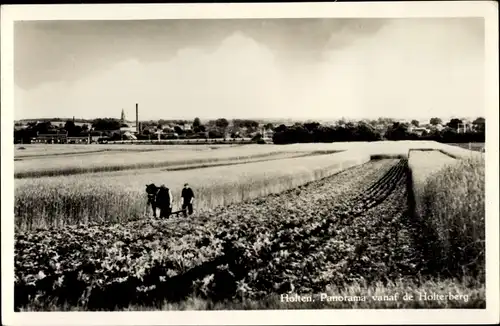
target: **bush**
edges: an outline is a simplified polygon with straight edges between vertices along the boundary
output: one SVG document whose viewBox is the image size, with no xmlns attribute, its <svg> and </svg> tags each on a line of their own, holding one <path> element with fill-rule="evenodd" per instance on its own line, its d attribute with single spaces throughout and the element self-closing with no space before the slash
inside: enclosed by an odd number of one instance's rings
<svg viewBox="0 0 500 326">
<path fill-rule="evenodd" d="M 218 131 L 212 130 L 208 132 L 208 138 L 212 139 L 217 138 L 222 138 L 224 137 L 223 133 L 222 133 Z"/>
</svg>

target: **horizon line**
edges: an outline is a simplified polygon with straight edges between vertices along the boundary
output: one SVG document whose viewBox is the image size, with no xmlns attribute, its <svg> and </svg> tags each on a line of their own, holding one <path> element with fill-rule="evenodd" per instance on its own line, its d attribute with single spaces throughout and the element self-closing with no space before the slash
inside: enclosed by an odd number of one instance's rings
<svg viewBox="0 0 500 326">
<path fill-rule="evenodd" d="M 218 119 L 235 120 L 251 120 L 255 121 L 262 120 L 278 120 L 301 121 L 309 121 L 342 120 L 355 121 L 384 119 L 399 120 L 418 120 L 420 121 L 429 120 L 433 118 L 438 118 L 442 120 L 458 118 L 458 119 L 481 118 L 486 118 L 483 116 L 471 116 L 439 116 L 417 117 L 413 117 L 401 118 L 388 116 L 368 117 L 360 117 L 356 118 L 344 116 L 345 117 L 287 117 L 222 117 L 177 117 L 163 118 L 139 119 L 139 122 L 157 121 L 161 120 L 170 121 L 178 120 L 189 121 L 197 118 L 203 121 L 213 121 Z M 78 117 L 44 117 L 28 118 L 14 119 L 14 122 L 30 120 L 48 120 L 59 119 L 64 121 L 81 120 L 112 119 L 120 120 L 120 118 L 110 117 L 92 117 L 94 118 Z M 126 121 L 131 122 L 135 122 L 136 120 L 127 118 Z"/>
</svg>

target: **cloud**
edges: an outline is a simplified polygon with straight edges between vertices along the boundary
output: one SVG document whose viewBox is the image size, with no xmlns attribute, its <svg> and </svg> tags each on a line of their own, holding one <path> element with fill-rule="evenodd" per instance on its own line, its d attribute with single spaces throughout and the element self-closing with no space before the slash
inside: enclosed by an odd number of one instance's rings
<svg viewBox="0 0 500 326">
<path fill-rule="evenodd" d="M 326 48 L 345 46 L 354 37 L 375 32 L 384 24 L 383 20 L 365 20 L 361 23 L 353 19 L 276 19 L 272 20 L 251 19 L 247 20 L 169 20 L 135 21 L 69 21 L 15 22 L 15 83 L 27 90 L 41 83 L 61 80 L 74 81 L 85 75 L 112 65 L 120 60 L 135 59 L 145 63 L 171 60 L 180 49 L 195 48 L 208 52 L 216 51 L 224 39 L 236 32 L 240 32 L 269 48 L 280 58 L 282 64 L 321 59 L 321 53 Z"/>
<path fill-rule="evenodd" d="M 222 28 L 227 21 L 206 29 L 220 31 L 219 35 L 204 39 L 201 30 L 185 28 L 186 21 L 174 27 L 182 32 L 171 34 L 184 36 L 168 44 L 176 44 L 164 58 L 149 56 L 132 55 L 128 52 L 114 54 L 118 59 L 100 61 L 101 68 L 96 70 L 96 64 L 76 59 L 69 70 L 74 76 L 56 77 L 50 68 L 45 73 L 45 78 L 33 79 L 31 89 L 16 91 L 16 117 L 61 116 L 66 109 L 70 116 L 88 117 L 118 116 L 122 108 L 133 117 L 135 103 L 139 103 L 141 119 L 196 117 L 206 118 L 227 117 L 286 117 L 315 118 L 347 116 L 356 118 L 385 116 L 402 117 L 417 117 L 433 115 L 484 115 L 484 51 L 481 20 L 467 19 L 406 19 L 387 22 L 360 20 L 359 25 L 353 21 L 320 20 L 300 22 L 253 21 L 233 23 L 231 33 Z M 259 28 L 276 31 L 272 33 L 259 32 Z M 163 47 L 157 41 L 150 46 Z M 206 41 L 201 43 L 196 41 L 196 36 Z M 295 28 L 286 29 L 287 23 Z M 152 24 L 151 29 L 161 27 Z M 184 41 L 186 35 L 193 36 Z M 54 78 L 46 79 L 52 73 Z"/>
<path fill-rule="evenodd" d="M 330 81 L 326 79 L 323 83 L 341 87 L 339 83 L 351 83 L 359 96 L 357 108 L 361 116 L 377 116 L 385 114 L 401 118 L 405 116 L 426 117 L 434 114 L 443 115 L 484 115 L 484 41 L 480 37 L 481 19 L 452 19 L 444 20 L 426 19 L 402 20 L 394 20 L 390 25 L 385 26 L 374 36 L 352 44 L 344 51 L 329 52 L 333 65 L 326 65 L 325 76 L 333 76 L 340 71 L 345 78 L 334 78 Z"/>
<path fill-rule="evenodd" d="M 231 115 L 235 112 L 246 112 L 250 114 L 255 107 L 261 107 L 264 101 L 279 83 L 274 64 L 274 56 L 271 51 L 241 33 L 235 33 L 224 40 L 216 51 L 209 53 L 196 49 L 187 49 L 179 50 L 176 56 L 169 61 L 145 63 L 135 59 L 124 60 L 108 68 L 88 75 L 70 83 L 62 82 L 46 83 L 32 91 L 30 96 L 23 101 L 23 111 L 29 107 L 41 107 L 40 113 L 60 115 L 64 107 L 71 107 L 77 115 L 84 115 L 91 110 L 110 116 L 115 115 L 122 107 L 129 108 L 137 102 L 141 104 L 141 111 L 151 115 L 177 116 L 192 115 L 210 116 L 214 114 Z M 52 101 L 47 101 L 47 97 L 53 97 Z"/>
</svg>

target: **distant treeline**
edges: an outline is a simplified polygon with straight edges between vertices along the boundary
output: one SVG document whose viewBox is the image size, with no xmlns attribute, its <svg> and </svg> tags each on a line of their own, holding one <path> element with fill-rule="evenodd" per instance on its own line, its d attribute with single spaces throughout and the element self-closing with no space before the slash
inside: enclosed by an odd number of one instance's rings
<svg viewBox="0 0 500 326">
<path fill-rule="evenodd" d="M 395 122 L 383 132 L 376 129 L 369 124 L 361 122 L 357 124 L 350 123 L 340 126 L 324 126 L 318 123 L 307 123 L 303 124 L 297 123 L 291 126 L 281 125 L 275 129 L 273 141 L 276 144 L 309 143 L 316 142 L 344 142 L 390 140 L 432 140 L 445 143 L 485 142 L 485 134 L 484 130 L 459 133 L 454 129 L 447 127 L 441 131 L 435 130 L 428 133 L 417 134 L 409 131 L 409 125 L 403 123 Z"/>
<path fill-rule="evenodd" d="M 372 141 L 381 140 L 381 135 L 374 128 L 369 125 L 364 123 L 360 123 L 356 125 L 349 123 L 343 126 L 324 126 L 316 122 L 312 123 L 305 123 L 303 124 L 297 123 L 292 126 L 281 125 L 274 129 L 273 142 L 277 144 L 305 143 L 318 142 L 353 141 Z"/>
<path fill-rule="evenodd" d="M 21 123 L 26 122 L 31 122 L 35 121 L 42 122 L 60 122 L 73 121 L 73 119 L 71 118 L 35 118 L 31 119 L 23 119 L 17 120 Z M 83 119 L 75 118 L 74 121 L 76 123 L 90 123 L 95 119 Z"/>
<path fill-rule="evenodd" d="M 424 132 L 421 134 L 410 131 L 408 124 L 404 123 L 396 122 L 389 126 L 382 138 L 389 140 L 424 140 L 435 141 L 445 143 L 455 143 L 478 142 L 485 142 L 485 124 L 477 125 L 475 126 L 476 130 L 469 130 L 465 132 L 457 132 L 455 121 L 461 121 L 453 118 L 444 129 L 440 130 L 435 129 L 428 132 Z"/>
</svg>

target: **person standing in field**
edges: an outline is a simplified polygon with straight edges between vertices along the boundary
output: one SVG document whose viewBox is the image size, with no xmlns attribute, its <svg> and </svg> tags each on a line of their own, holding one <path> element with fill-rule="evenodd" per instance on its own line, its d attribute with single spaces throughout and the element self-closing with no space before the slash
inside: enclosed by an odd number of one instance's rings
<svg viewBox="0 0 500 326">
<path fill-rule="evenodd" d="M 160 218 L 169 218 L 171 213 L 172 207 L 172 203 L 173 197 L 169 188 L 167 188 L 164 184 L 160 186 L 156 199 L 156 204 L 159 209 L 160 207 Z"/>
<path fill-rule="evenodd" d="M 184 212 L 184 216 L 187 217 L 189 213 L 189 215 L 193 214 L 193 209 L 194 193 L 187 183 L 185 183 L 182 192 L 181 197 L 183 198 L 183 202 L 182 209 Z"/>
</svg>

